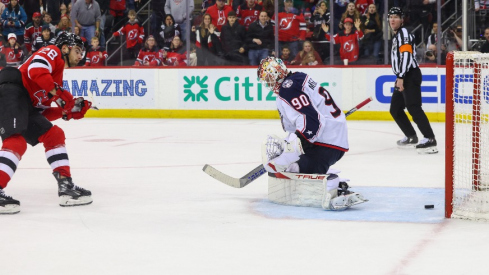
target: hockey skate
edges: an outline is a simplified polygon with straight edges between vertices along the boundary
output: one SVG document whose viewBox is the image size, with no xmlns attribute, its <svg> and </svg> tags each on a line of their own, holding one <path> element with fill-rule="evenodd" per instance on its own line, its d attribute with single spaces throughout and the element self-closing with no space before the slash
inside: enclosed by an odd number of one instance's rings
<svg viewBox="0 0 489 275">
<path fill-rule="evenodd" d="M 423 138 L 417 146 L 415 147 L 419 155 L 420 154 L 433 154 L 438 153 L 437 147 L 437 143 L 435 139 L 436 138 Z"/>
<path fill-rule="evenodd" d="M 6 195 L 2 188 L 1 190 L 0 188 L 0 214 L 15 214 L 20 212 L 20 202 L 16 200 L 11 197 Z"/>
<path fill-rule="evenodd" d="M 417 136 L 411 136 L 409 137 L 405 137 L 400 140 L 397 141 L 398 148 L 405 149 L 410 149 L 414 148 L 417 144 L 418 143 L 418 139 Z"/>
<path fill-rule="evenodd" d="M 339 182 L 338 186 L 339 187 L 326 192 L 326 182 L 324 192 L 322 203 L 322 208 L 326 210 L 340 211 L 345 210 L 349 208 L 354 205 L 360 204 L 369 201 L 364 198 L 361 194 L 355 193 L 348 190 L 349 186 L 346 182 Z M 335 180 L 332 176 L 338 176 L 332 175 L 327 180 L 331 182 Z"/>
<path fill-rule="evenodd" d="M 70 177 L 64 178 L 60 178 L 60 174 L 57 172 L 53 173 L 58 183 L 58 194 L 60 199 L 59 204 L 63 207 L 75 206 L 86 205 L 92 203 L 91 192 L 75 185 Z"/>
</svg>

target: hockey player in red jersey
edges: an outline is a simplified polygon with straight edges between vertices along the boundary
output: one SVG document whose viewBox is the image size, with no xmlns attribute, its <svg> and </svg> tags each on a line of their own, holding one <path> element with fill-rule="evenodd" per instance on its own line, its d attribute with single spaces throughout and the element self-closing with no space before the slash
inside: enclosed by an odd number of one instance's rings
<svg viewBox="0 0 489 275">
<path fill-rule="evenodd" d="M 347 59 L 349 64 L 358 60 L 359 56 L 359 42 L 363 37 L 364 35 L 360 28 L 361 21 L 358 18 L 355 23 L 356 30 L 353 30 L 353 19 L 348 17 L 344 19 L 344 30 L 337 34 L 333 35 L 334 43 L 336 44 L 340 44 L 340 56 L 342 60 Z M 329 42 L 331 36 L 328 34 L 329 26 L 323 23 L 322 28 L 326 34 L 324 35 Z"/>
<path fill-rule="evenodd" d="M 262 159 L 266 170 L 271 173 L 289 172 L 296 173 L 321 174 L 329 174 L 324 184 L 324 191 L 322 203 L 323 210 L 342 210 L 359 203 L 367 201 L 360 195 L 349 191 L 346 182 L 342 183 L 337 175 L 338 171 L 333 172 L 330 167 L 340 160 L 349 149 L 347 128 L 345 115 L 335 102 L 330 93 L 308 75 L 301 72 L 290 72 L 280 58 L 268 57 L 261 61 L 257 71 L 258 79 L 277 95 L 276 102 L 283 128 L 288 133 L 284 139 L 270 134 L 262 147 Z"/>
<path fill-rule="evenodd" d="M 66 120 L 83 118 L 87 111 L 91 107 L 91 103 L 82 97 L 74 98 L 71 93 L 61 88 L 63 81 L 63 72 L 65 68 L 76 66 L 83 57 L 85 48 L 79 36 L 69 33 L 63 33 L 56 39 L 56 44 L 45 47 L 36 52 L 18 68 L 4 68 L 0 73 L 0 135 L 3 141 L 0 153 L 0 214 L 12 214 L 20 212 L 20 202 L 6 195 L 4 190 L 16 171 L 19 162 L 27 149 L 27 143 L 34 146 L 41 142 L 45 149 L 45 156 L 53 171 L 53 175 L 58 182 L 59 206 L 74 206 L 90 204 L 92 201 L 91 192 L 75 185 L 72 180 L 68 155 L 65 145 L 65 135 L 62 129 L 50 122 L 57 119 L 62 118 Z M 54 101 L 58 107 L 51 106 Z"/>
<path fill-rule="evenodd" d="M 86 61 L 85 66 L 98 67 L 100 67 L 105 66 L 105 60 L 107 59 L 108 55 L 104 48 L 99 46 L 99 41 L 98 37 L 94 36 L 91 40 L 91 47 L 87 53 Z"/>
</svg>

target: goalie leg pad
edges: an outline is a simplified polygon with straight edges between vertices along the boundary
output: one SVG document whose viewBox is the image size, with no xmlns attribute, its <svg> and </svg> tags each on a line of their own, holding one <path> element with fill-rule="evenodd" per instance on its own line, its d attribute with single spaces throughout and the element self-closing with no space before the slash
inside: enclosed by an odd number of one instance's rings
<svg viewBox="0 0 489 275">
<path fill-rule="evenodd" d="M 330 174 L 323 182 L 324 189 L 323 187 L 323 189 L 322 208 L 326 210 L 335 210 L 333 209 L 332 208 L 332 201 L 337 197 L 338 191 L 337 192 L 340 181 L 338 176 L 334 174 Z"/>
</svg>

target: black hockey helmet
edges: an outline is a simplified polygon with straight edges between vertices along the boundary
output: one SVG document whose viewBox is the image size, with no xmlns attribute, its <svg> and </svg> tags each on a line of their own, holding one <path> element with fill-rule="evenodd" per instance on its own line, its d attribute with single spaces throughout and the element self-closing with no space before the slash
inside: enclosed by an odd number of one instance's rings
<svg viewBox="0 0 489 275">
<path fill-rule="evenodd" d="M 389 9 L 388 13 L 388 17 L 390 17 L 390 15 L 397 15 L 401 18 L 403 18 L 404 14 L 401 8 L 397 7 L 391 7 L 393 8 Z"/>
<path fill-rule="evenodd" d="M 55 42 L 55 45 L 60 49 L 62 49 L 62 46 L 66 44 L 69 47 L 78 46 L 83 51 L 85 51 L 85 49 L 83 41 L 79 36 L 73 33 L 63 32 L 58 35 L 58 36 Z"/>
</svg>

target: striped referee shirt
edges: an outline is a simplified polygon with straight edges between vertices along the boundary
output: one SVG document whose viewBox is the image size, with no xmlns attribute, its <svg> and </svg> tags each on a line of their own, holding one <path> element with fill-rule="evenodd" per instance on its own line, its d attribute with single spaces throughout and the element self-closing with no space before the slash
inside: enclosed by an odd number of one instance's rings
<svg viewBox="0 0 489 275">
<path fill-rule="evenodd" d="M 392 69 L 395 75 L 399 78 L 403 79 L 408 71 L 411 69 L 420 67 L 416 59 L 416 49 L 414 40 L 414 36 L 408 32 L 406 28 L 398 28 L 398 30 L 393 39 L 392 46 L 391 57 L 392 65 Z"/>
</svg>

